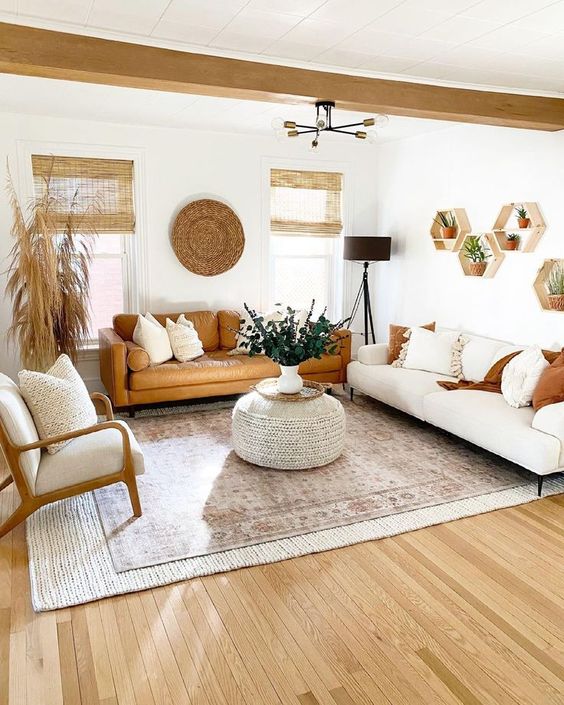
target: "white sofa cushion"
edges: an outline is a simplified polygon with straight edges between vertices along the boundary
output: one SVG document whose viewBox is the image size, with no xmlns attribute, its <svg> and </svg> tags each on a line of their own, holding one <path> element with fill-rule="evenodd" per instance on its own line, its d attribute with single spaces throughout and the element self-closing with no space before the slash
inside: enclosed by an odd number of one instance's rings
<svg viewBox="0 0 564 705">
<path fill-rule="evenodd" d="M 440 394 L 449 394 L 452 392 L 441 391 L 437 384 L 438 380 L 457 381 L 452 377 L 416 370 L 394 367 L 390 365 L 366 365 L 358 361 L 354 361 L 347 366 L 347 380 L 351 386 L 387 404 L 419 418 L 424 420 L 423 400 L 426 395 L 436 392 Z"/>
<path fill-rule="evenodd" d="M 482 381 L 493 364 L 495 354 L 506 345 L 504 342 L 473 335 L 464 334 L 466 342 L 461 355 L 462 361 L 462 371 L 465 380 L 476 382 Z"/>
<path fill-rule="evenodd" d="M 457 390 L 428 394 L 423 401 L 423 413 L 426 421 L 518 464 L 539 474 L 548 474 L 558 469 L 560 461 L 561 447 L 560 441 L 555 437 L 532 428 L 534 412 L 530 406 L 518 409 L 508 406 L 502 395 L 483 391 Z"/>
<path fill-rule="evenodd" d="M 121 433 L 116 429 L 105 429 L 75 439 L 54 455 L 44 454 L 39 465 L 35 487 L 35 496 L 43 495 L 56 490 L 109 475 L 121 471 L 123 464 L 123 443 Z M 144 474 L 144 459 L 140 446 L 124 421 L 117 422 L 128 430 L 136 475 Z"/>
<path fill-rule="evenodd" d="M 460 337 L 460 333 L 456 331 L 435 332 L 420 328 L 413 328 L 410 332 L 406 355 L 402 365 L 404 369 L 421 370 L 451 376 L 453 368 L 454 347 Z"/>
<path fill-rule="evenodd" d="M 502 375 L 501 388 L 504 399 L 510 406 L 518 408 L 530 405 L 532 401 L 534 391 L 543 372 L 549 365 L 542 352 L 540 346 L 531 346 L 512 359 L 505 365 Z"/>
<path fill-rule="evenodd" d="M 542 432 L 553 436 L 559 440 L 561 444 L 560 463 L 560 467 L 564 467 L 564 402 L 560 402 L 545 406 L 538 410 L 535 414 L 532 421 L 532 427 Z"/>
<path fill-rule="evenodd" d="M 97 424 L 97 414 L 84 382 L 74 367 L 69 357 L 63 353 L 46 373 L 27 370 L 23 370 L 18 373 L 21 392 L 32 414 L 40 438 L 44 439 Z M 56 453 L 71 441 L 67 440 L 51 444 L 46 449 L 51 454 Z"/>
<path fill-rule="evenodd" d="M 26 445 L 39 441 L 39 436 L 32 417 L 17 386 L 8 376 L 0 373 L 0 417 L 10 441 L 16 445 Z M 29 488 L 33 492 L 41 455 L 39 448 L 26 452 L 20 456 L 20 464 Z"/>
<path fill-rule="evenodd" d="M 373 344 L 361 346 L 358 350 L 357 356 L 358 361 L 366 365 L 384 365 L 388 364 L 388 354 L 389 348 L 387 344 L 383 343 Z"/>
</svg>

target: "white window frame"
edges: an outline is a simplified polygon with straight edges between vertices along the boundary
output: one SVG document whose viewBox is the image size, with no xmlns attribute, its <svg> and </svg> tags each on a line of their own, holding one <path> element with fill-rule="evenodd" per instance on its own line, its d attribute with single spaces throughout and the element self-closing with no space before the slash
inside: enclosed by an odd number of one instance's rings
<svg viewBox="0 0 564 705">
<path fill-rule="evenodd" d="M 262 197 L 261 202 L 261 259 L 262 263 L 260 285 L 262 310 L 266 310 L 273 304 L 274 260 L 271 244 L 272 232 L 270 228 L 270 200 L 271 196 L 270 173 L 272 169 L 337 172 L 343 176 L 342 196 L 342 207 L 343 229 L 338 238 L 332 238 L 334 248 L 331 258 L 331 280 L 334 285 L 329 288 L 328 315 L 333 321 L 343 319 L 344 299 L 346 289 L 344 261 L 342 257 L 343 249 L 343 238 L 350 234 L 354 209 L 354 179 L 352 165 L 348 162 L 340 162 L 319 160 L 316 156 L 315 161 L 266 157 L 262 159 L 261 170 Z M 303 255 L 298 257 L 302 259 L 308 257 Z M 319 258 L 318 254 L 310 257 Z M 287 257 L 294 257 L 290 253 Z"/>
<path fill-rule="evenodd" d="M 92 158 L 132 160 L 134 164 L 134 188 L 135 230 L 131 235 L 122 233 L 123 250 L 120 255 L 110 254 L 96 254 L 95 259 L 121 257 L 122 263 L 124 298 L 124 312 L 137 312 L 146 310 L 149 296 L 148 260 L 147 256 L 145 196 L 146 192 L 145 150 L 140 148 L 126 148 L 121 146 L 103 145 L 88 145 L 77 143 L 17 140 L 17 151 L 19 195 L 22 203 L 27 203 L 34 195 L 33 171 L 31 158 L 33 154 Z M 93 340 L 85 347 L 87 351 L 98 351 L 98 340 Z"/>
</svg>

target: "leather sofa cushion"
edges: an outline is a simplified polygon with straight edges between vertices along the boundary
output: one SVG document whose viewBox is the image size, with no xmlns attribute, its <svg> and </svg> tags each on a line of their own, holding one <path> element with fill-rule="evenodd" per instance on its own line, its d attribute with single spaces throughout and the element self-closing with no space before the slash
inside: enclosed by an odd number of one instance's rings
<svg viewBox="0 0 564 705">
<path fill-rule="evenodd" d="M 202 343 L 205 352 L 217 350 L 219 346 L 219 341 L 218 318 L 216 313 L 209 311 L 193 311 L 184 313 L 186 319 L 192 322 Z M 125 340 L 131 340 L 137 321 L 137 314 L 117 314 L 113 319 L 113 326 L 118 335 Z M 163 313 L 153 314 L 156 319 L 164 326 L 166 326 L 166 318 L 176 321 L 181 312 L 174 313 Z"/>
<path fill-rule="evenodd" d="M 261 356 L 249 357 L 245 355 L 229 356 L 226 351 L 218 350 L 209 353 L 205 358 L 186 363 L 171 361 L 130 374 L 130 389 L 136 391 L 241 380 L 275 377 L 280 374 L 279 367 L 268 358 Z M 309 360 L 301 365 L 299 369 L 300 373 L 307 374 L 336 371 L 340 370 L 341 360 L 339 355 L 325 355 L 319 360 Z"/>
<path fill-rule="evenodd" d="M 239 312 L 231 310 L 218 310 L 219 338 L 219 348 L 227 350 L 233 349 L 236 347 L 237 335 L 232 330 L 239 330 L 241 315 Z"/>
</svg>

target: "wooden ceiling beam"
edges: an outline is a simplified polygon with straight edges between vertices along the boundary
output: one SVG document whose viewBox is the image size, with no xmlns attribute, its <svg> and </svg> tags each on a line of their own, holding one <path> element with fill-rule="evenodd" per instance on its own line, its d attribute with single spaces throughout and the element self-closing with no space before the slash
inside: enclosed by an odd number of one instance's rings
<svg viewBox="0 0 564 705">
<path fill-rule="evenodd" d="M 338 108 L 347 110 L 552 131 L 564 129 L 564 99 L 449 87 L 349 75 L 192 53 L 4 23 L 0 23 L 0 72 L 118 86 L 285 103 L 311 103 L 319 99 L 334 99 Z"/>
</svg>

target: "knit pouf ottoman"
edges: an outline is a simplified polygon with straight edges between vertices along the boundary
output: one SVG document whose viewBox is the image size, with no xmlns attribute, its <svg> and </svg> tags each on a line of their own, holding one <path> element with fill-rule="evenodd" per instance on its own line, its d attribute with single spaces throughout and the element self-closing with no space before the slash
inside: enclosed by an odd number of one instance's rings
<svg viewBox="0 0 564 705">
<path fill-rule="evenodd" d="M 341 403 L 333 397 L 326 394 L 313 399 L 296 403 L 268 399 L 255 392 L 251 392 L 238 400 L 232 414 L 232 436 L 234 449 L 239 457 L 258 466 L 286 470 L 308 469 L 323 466 L 335 460 L 343 450 L 345 435 L 345 414 Z"/>
</svg>

